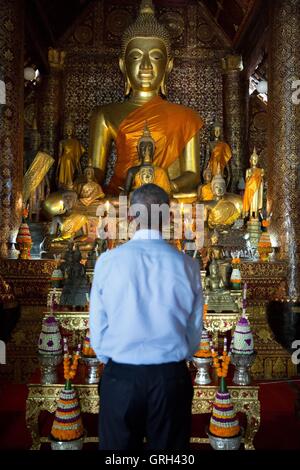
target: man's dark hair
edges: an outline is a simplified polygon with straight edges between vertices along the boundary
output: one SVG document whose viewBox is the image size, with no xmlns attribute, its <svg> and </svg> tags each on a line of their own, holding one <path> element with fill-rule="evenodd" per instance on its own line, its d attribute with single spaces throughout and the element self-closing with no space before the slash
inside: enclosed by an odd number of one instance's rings
<svg viewBox="0 0 300 470">
<path fill-rule="evenodd" d="M 139 188 L 134 191 L 131 196 L 130 205 L 140 205 L 144 206 L 147 212 L 147 220 L 141 224 L 140 228 L 151 228 L 161 230 L 163 223 L 163 214 L 159 211 L 159 218 L 155 220 L 151 219 L 151 211 L 153 213 L 153 209 L 151 210 L 155 205 L 157 209 L 160 205 L 165 205 L 169 206 L 170 202 L 169 195 L 160 187 L 154 184 L 145 184 Z M 139 216 L 138 212 L 135 216 Z"/>
</svg>

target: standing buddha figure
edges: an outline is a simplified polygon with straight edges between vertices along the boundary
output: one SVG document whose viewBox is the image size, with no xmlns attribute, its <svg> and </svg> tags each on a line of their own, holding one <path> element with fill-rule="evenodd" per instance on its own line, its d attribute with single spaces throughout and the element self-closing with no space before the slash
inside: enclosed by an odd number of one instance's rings
<svg viewBox="0 0 300 470">
<path fill-rule="evenodd" d="M 59 157 L 56 174 L 57 178 L 57 182 L 59 189 L 73 190 L 74 177 L 76 169 L 81 173 L 80 159 L 83 154 L 85 150 L 78 140 L 73 136 L 74 128 L 73 124 L 70 121 L 66 122 L 64 130 L 66 138 L 60 141 L 59 146 Z"/>
<path fill-rule="evenodd" d="M 155 153 L 155 143 L 147 126 L 145 123 L 145 126 L 142 137 L 138 140 L 137 151 L 140 162 L 140 164 L 129 169 L 127 175 L 125 186 L 125 191 L 127 194 L 132 190 L 136 189 L 142 185 L 151 183 L 159 186 L 169 194 L 171 191 L 171 186 L 168 174 L 165 170 L 153 164 L 153 161 Z"/>
<path fill-rule="evenodd" d="M 93 162 L 96 177 L 101 184 L 104 180 L 109 152 L 112 141 L 116 142 L 117 157 L 113 174 L 106 193 L 117 194 L 124 185 L 128 170 L 139 163 L 136 149 L 138 140 L 143 130 L 145 120 L 157 147 L 153 164 L 169 172 L 172 192 L 187 192 L 192 191 L 198 186 L 200 167 L 199 161 L 200 155 L 198 134 L 203 125 L 203 121 L 199 115 L 191 109 L 181 105 L 170 103 L 161 97 L 166 95 L 166 82 L 173 66 L 169 36 L 167 30 L 156 20 L 152 1 L 142 0 L 139 13 L 136 20 L 125 32 L 122 39 L 122 50 L 119 64 L 125 80 L 125 96 L 129 97 L 126 101 L 102 106 L 95 110 L 91 118 L 90 139 L 90 157 Z"/>
<path fill-rule="evenodd" d="M 263 182 L 264 170 L 257 167 L 259 157 L 258 157 L 255 147 L 252 156 L 251 154 L 250 161 L 251 167 L 246 170 L 246 177 L 245 190 L 243 200 L 243 213 L 244 217 L 250 214 L 250 219 L 253 218 L 258 219 L 259 212 L 263 207 Z"/>
<path fill-rule="evenodd" d="M 212 140 L 208 143 L 207 152 L 209 156 L 209 160 L 207 166 L 211 171 L 212 178 L 216 176 L 220 170 L 222 175 L 224 175 L 226 169 L 227 173 L 226 177 L 227 179 L 227 187 L 231 176 L 231 172 L 230 168 L 229 163 L 232 157 L 232 153 L 229 145 L 221 139 L 222 130 L 221 125 L 216 120 L 212 128 Z"/>
</svg>

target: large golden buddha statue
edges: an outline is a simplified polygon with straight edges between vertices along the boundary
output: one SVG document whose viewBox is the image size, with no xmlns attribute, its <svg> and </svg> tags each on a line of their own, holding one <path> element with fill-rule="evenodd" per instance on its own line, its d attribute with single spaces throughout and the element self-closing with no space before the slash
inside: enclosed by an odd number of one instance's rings
<svg viewBox="0 0 300 470">
<path fill-rule="evenodd" d="M 122 40 L 122 52 L 119 62 L 120 67 L 125 79 L 125 95 L 129 98 L 125 101 L 102 106 L 95 110 L 91 118 L 90 139 L 89 149 L 97 180 L 102 184 L 104 180 L 111 142 L 116 142 L 117 157 L 112 178 L 105 192 L 113 194 L 119 193 L 120 187 L 124 187 L 125 180 L 128 170 L 139 163 L 136 149 L 138 140 L 143 130 L 146 121 L 156 144 L 154 164 L 168 171 L 171 182 L 172 192 L 188 192 L 194 190 L 198 186 L 200 169 L 199 160 L 200 152 L 199 147 L 198 132 L 204 124 L 201 118 L 194 110 L 181 105 L 170 103 L 159 95 L 166 96 L 166 82 L 173 66 L 173 61 L 168 33 L 164 27 L 155 19 L 152 1 L 142 0 L 140 10 L 137 20 L 125 31 Z"/>
<path fill-rule="evenodd" d="M 171 185 L 167 171 L 153 164 L 155 153 L 155 143 L 147 126 L 145 123 L 143 134 L 138 141 L 137 150 L 140 162 L 140 164 L 129 169 L 127 175 L 125 185 L 125 193 L 127 194 L 131 191 L 145 184 L 153 183 L 159 186 L 169 194 L 171 193 Z"/>
</svg>

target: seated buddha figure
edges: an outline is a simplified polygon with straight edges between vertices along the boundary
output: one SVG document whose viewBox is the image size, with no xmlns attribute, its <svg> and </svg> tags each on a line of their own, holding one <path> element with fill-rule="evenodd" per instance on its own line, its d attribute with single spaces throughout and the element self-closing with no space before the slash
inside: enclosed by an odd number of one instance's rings
<svg viewBox="0 0 300 470">
<path fill-rule="evenodd" d="M 218 174 L 220 168 L 222 176 L 224 174 L 228 186 L 231 176 L 231 171 L 229 163 L 232 157 L 232 153 L 229 145 L 221 139 L 222 129 L 221 124 L 215 121 L 212 127 L 212 137 L 207 146 L 207 155 L 209 159 L 208 163 L 207 168 L 211 170 L 211 174 L 212 178 Z"/>
<path fill-rule="evenodd" d="M 77 194 L 73 191 L 65 191 L 63 192 L 56 192 L 49 195 L 44 204 L 44 209 L 48 215 L 53 217 L 50 228 L 49 233 L 52 237 L 52 242 L 56 243 L 57 242 L 66 241 L 78 236 L 86 235 L 87 231 L 88 218 L 84 214 L 72 211 L 77 201 Z"/>
<path fill-rule="evenodd" d="M 206 277 L 206 289 L 212 291 L 224 291 L 224 283 L 221 276 L 219 272 L 219 266 L 216 260 L 214 260 L 210 263 L 209 268 L 209 276 Z"/>
<path fill-rule="evenodd" d="M 144 130 L 142 137 L 138 140 L 137 151 L 140 162 L 140 164 L 129 169 L 127 175 L 125 185 L 125 194 L 145 184 L 153 183 L 159 186 L 169 194 L 171 191 L 171 186 L 168 174 L 165 170 L 153 164 L 153 159 L 155 152 L 155 143 L 151 136 L 150 132 L 146 124 Z"/>
<path fill-rule="evenodd" d="M 58 189 L 72 190 L 73 186 L 74 178 L 76 170 L 81 172 L 80 159 L 83 154 L 85 150 L 78 140 L 73 136 L 74 128 L 73 123 L 67 121 L 64 128 L 65 135 L 65 139 L 61 140 L 59 144 L 59 157 L 56 174 L 57 180 Z"/>
<path fill-rule="evenodd" d="M 255 147 L 252 156 L 251 154 L 250 161 L 251 167 L 246 170 L 246 176 L 245 189 L 243 199 L 243 217 L 250 215 L 250 219 L 253 218 L 258 219 L 259 212 L 263 207 L 263 188 L 264 184 L 263 181 L 264 171 L 262 168 L 258 168 L 257 165 L 259 157 L 258 156 Z"/>
<path fill-rule="evenodd" d="M 94 111 L 91 118 L 89 152 L 94 167 L 97 180 L 101 185 L 104 181 L 111 142 L 115 142 L 117 155 L 113 175 L 110 180 L 108 187 L 104 187 L 105 192 L 111 194 L 118 194 L 124 186 L 128 170 L 137 164 L 136 148 L 138 140 L 143 130 L 145 120 L 155 142 L 156 148 L 153 164 L 168 172 L 171 182 L 172 193 L 189 192 L 195 190 L 199 182 L 199 174 L 200 168 L 199 161 L 200 155 L 198 134 L 203 125 L 203 121 L 197 113 L 188 107 L 168 102 L 163 96 L 166 96 L 166 82 L 173 66 L 173 59 L 171 53 L 170 39 L 167 30 L 155 19 L 154 8 L 151 0 L 142 0 L 139 13 L 136 20 L 125 32 L 122 39 L 122 49 L 119 61 L 120 68 L 124 76 L 126 101 L 102 106 Z"/>
<path fill-rule="evenodd" d="M 197 190 L 198 194 L 198 198 L 200 201 L 204 201 L 213 200 L 214 196 L 212 190 L 211 182 L 212 178 L 212 173 L 211 169 L 208 167 L 204 170 L 203 174 L 204 180 L 204 184 L 200 185 Z"/>
<path fill-rule="evenodd" d="M 101 187 L 95 180 L 93 167 L 90 165 L 84 169 L 84 175 L 86 179 L 86 183 L 82 184 L 79 190 L 79 200 L 84 206 L 88 206 L 98 200 L 103 198 L 105 195 Z"/>
<path fill-rule="evenodd" d="M 242 200 L 241 196 L 231 193 L 226 193 L 226 183 L 220 172 L 212 179 L 212 189 L 214 196 L 214 201 L 207 201 L 205 205 L 208 225 L 210 229 L 221 229 L 233 225 L 235 221 L 241 217 L 242 211 Z"/>
</svg>

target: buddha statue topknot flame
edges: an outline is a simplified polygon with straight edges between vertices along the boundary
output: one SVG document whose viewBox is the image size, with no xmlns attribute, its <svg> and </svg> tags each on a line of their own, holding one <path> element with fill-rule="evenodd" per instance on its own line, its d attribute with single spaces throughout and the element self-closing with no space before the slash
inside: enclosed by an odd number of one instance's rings
<svg viewBox="0 0 300 470">
<path fill-rule="evenodd" d="M 141 4 L 139 14 L 136 20 L 125 32 L 122 39 L 121 57 L 118 61 L 125 80 L 125 95 L 129 97 L 126 101 L 102 106 L 95 110 L 91 118 L 90 139 L 89 151 L 96 177 L 101 185 L 104 181 L 111 142 L 115 140 L 117 152 L 117 158 L 114 169 L 114 173 L 107 188 L 103 188 L 107 194 L 115 194 L 120 192 L 120 187 L 124 187 L 127 171 L 139 163 L 136 149 L 138 140 L 142 133 L 146 121 L 156 146 L 154 165 L 167 171 L 171 181 L 171 189 L 173 193 L 188 192 L 192 191 L 198 186 L 200 168 L 199 131 L 203 125 L 201 117 L 193 110 L 181 105 L 170 103 L 159 95 L 166 96 L 166 81 L 173 67 L 173 60 L 168 32 L 155 18 L 152 1 L 143 0 Z"/>
</svg>

